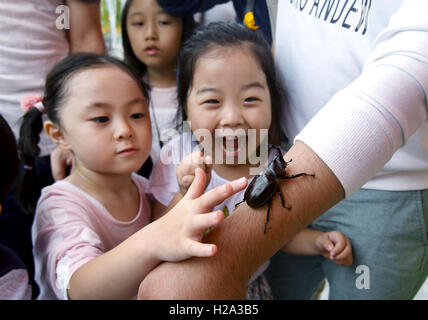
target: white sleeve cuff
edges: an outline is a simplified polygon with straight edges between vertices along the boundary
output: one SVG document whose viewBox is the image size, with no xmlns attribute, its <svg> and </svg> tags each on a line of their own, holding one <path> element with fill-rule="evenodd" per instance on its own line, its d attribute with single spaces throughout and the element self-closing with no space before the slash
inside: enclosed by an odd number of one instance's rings
<svg viewBox="0 0 428 320">
<path fill-rule="evenodd" d="M 303 142 L 313 150 L 325 163 L 331 169 L 343 186 L 347 198 L 349 197 L 380 170 L 391 157 L 396 147 L 397 136 L 394 138 L 390 136 L 398 134 L 387 130 L 382 126 L 385 122 L 384 114 L 377 112 L 368 112 L 359 105 L 361 98 L 351 97 L 347 94 L 339 93 L 313 118 L 295 139 Z"/>
</svg>

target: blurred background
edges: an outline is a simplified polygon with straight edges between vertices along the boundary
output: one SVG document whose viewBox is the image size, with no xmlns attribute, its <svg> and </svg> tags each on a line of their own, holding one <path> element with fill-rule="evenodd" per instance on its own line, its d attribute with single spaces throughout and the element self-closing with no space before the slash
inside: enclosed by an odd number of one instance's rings
<svg viewBox="0 0 428 320">
<path fill-rule="evenodd" d="M 117 57 L 122 58 L 123 54 L 121 39 L 121 13 L 122 9 L 125 4 L 126 0 L 101 0 L 101 17 L 102 29 L 106 45 L 108 52 Z"/>
</svg>

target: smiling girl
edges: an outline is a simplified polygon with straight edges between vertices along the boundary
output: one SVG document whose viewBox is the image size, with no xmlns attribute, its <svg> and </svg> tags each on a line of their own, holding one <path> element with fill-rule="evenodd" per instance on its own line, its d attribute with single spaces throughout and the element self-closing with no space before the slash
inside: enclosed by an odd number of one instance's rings
<svg viewBox="0 0 428 320">
<path fill-rule="evenodd" d="M 184 133 L 166 145 L 162 151 L 161 161 L 155 166 L 151 179 L 151 190 L 156 200 L 154 206 L 154 215 L 160 215 L 173 205 L 189 192 L 189 187 L 195 179 L 197 170 L 204 169 L 207 174 L 207 191 L 242 176 L 252 179 L 251 169 L 261 164 L 251 163 L 250 158 L 255 152 L 264 152 L 260 145 L 267 142 L 278 144 L 279 136 L 279 108 L 283 98 L 276 74 L 272 56 L 268 45 L 261 36 L 236 23 L 220 23 L 211 24 L 197 31 L 184 45 L 179 57 L 178 82 L 178 98 L 184 119 L 189 120 L 194 137 L 189 137 Z M 303 255 L 321 255 L 337 264 L 347 266 L 351 265 L 353 260 L 351 244 L 348 238 L 338 231 L 327 232 L 306 228 L 300 232 L 283 248 L 285 252 Z M 263 274 L 270 263 L 266 261 L 249 280 L 246 299 L 271 299 L 270 288 Z M 244 190 L 227 199 L 215 208 L 226 213 L 232 213 L 236 204 L 244 198 Z M 267 150 L 267 157 L 260 156 L 262 166 L 275 155 L 275 149 Z M 185 147 L 188 140 L 193 140 L 197 151 L 189 154 Z M 162 161 L 167 153 L 172 153 L 173 162 L 169 163 Z M 250 134 L 251 130 L 255 131 L 257 139 L 251 143 Z M 269 130 L 268 135 L 263 137 L 262 130 Z M 178 158 L 182 160 L 179 165 L 174 161 Z M 259 231 L 263 233 L 263 225 Z M 203 154 L 198 148 L 203 149 Z"/>
</svg>

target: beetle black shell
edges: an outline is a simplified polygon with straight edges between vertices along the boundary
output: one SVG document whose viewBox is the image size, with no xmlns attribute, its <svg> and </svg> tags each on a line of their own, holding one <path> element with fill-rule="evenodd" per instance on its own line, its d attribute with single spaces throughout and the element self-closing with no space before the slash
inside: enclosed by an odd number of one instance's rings
<svg viewBox="0 0 428 320">
<path fill-rule="evenodd" d="M 290 179 L 302 176 L 316 176 L 313 174 L 301 173 L 293 175 L 287 176 L 285 170 L 287 166 L 292 160 L 285 162 L 280 147 L 276 145 L 270 145 L 270 148 L 274 148 L 277 152 L 272 161 L 268 165 L 259 175 L 255 176 L 247 188 L 244 194 L 244 199 L 239 203 L 246 202 L 251 208 L 258 208 L 268 204 L 267 210 L 267 214 L 264 229 L 264 233 L 266 233 L 266 229 L 269 218 L 270 206 L 273 196 L 277 193 L 279 194 L 283 208 L 292 209 L 286 205 L 279 187 L 279 181 L 282 179 Z"/>
<path fill-rule="evenodd" d="M 275 178 L 271 174 L 267 173 L 262 173 L 254 177 L 254 178 L 248 186 L 244 194 L 244 198 L 248 205 L 253 208 L 258 208 L 266 204 L 270 200 L 271 196 L 275 193 L 277 186 L 277 182 Z"/>
</svg>

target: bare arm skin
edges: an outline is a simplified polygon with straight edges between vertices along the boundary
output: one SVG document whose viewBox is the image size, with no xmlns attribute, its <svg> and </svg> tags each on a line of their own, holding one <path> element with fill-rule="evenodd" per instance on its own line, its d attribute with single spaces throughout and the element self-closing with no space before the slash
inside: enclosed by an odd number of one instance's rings
<svg viewBox="0 0 428 320">
<path fill-rule="evenodd" d="M 70 10 L 70 28 L 69 33 L 70 53 L 86 52 L 103 53 L 105 52 L 105 45 L 101 29 L 100 10 L 100 2 L 89 3 L 73 0 L 67 0 L 66 3 Z"/>
<path fill-rule="evenodd" d="M 294 235 L 327 210 L 344 198 L 344 190 L 334 174 L 314 152 L 303 143 L 298 141 L 283 158 L 287 161 L 292 157 L 293 161 L 287 168 L 287 174 L 295 174 L 301 172 L 314 173 L 315 177 L 304 177 L 282 181 L 280 187 L 287 205 L 292 206 L 291 210 L 283 209 L 277 195 L 272 203 L 267 232 L 263 235 L 263 228 L 266 215 L 266 206 L 258 209 L 251 209 L 244 203 L 217 228 L 211 231 L 207 236 L 206 242 L 217 244 L 218 252 L 215 256 L 208 258 L 194 258 L 178 263 L 163 263 L 151 272 L 140 285 L 138 297 L 142 299 L 244 299 L 249 279 L 259 266 L 285 245 Z"/>
<path fill-rule="evenodd" d="M 294 236 L 292 240 L 287 243 L 282 249 L 284 252 L 296 255 L 318 255 L 323 254 L 317 243 L 317 239 L 325 233 L 321 231 L 314 229 L 309 228 L 305 228 L 299 232 Z"/>
<path fill-rule="evenodd" d="M 90 3 L 86 3 L 75 0 L 67 0 L 66 4 L 70 9 L 70 29 L 67 34 L 70 47 L 70 54 L 73 54 L 81 52 L 105 53 L 106 49 L 101 27 L 100 12 L 100 2 Z M 71 165 L 73 160 L 73 156 L 70 151 L 57 148 L 51 154 L 51 168 L 53 177 L 55 181 L 62 180 L 67 176 L 66 171 L 67 166 Z"/>
</svg>

